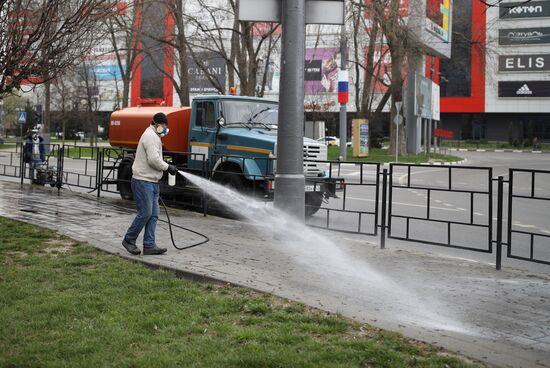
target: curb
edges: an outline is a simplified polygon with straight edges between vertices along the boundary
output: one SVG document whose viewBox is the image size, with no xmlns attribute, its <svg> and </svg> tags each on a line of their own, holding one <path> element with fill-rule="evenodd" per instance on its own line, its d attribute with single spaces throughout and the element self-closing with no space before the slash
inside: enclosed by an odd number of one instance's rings
<svg viewBox="0 0 550 368">
<path fill-rule="evenodd" d="M 500 153 L 504 152 L 509 153 L 527 153 L 542 154 L 546 154 L 550 153 L 550 151 L 538 151 L 524 150 L 502 149 L 479 149 L 467 148 L 469 149 L 463 148 L 449 148 L 446 150 L 450 151 L 461 152 L 496 152 Z"/>
<path fill-rule="evenodd" d="M 463 159 L 458 161 L 448 162 L 429 162 L 417 164 L 410 164 L 412 165 L 435 166 L 445 166 L 462 165 L 467 163 L 469 161 L 465 158 Z M 404 164 L 406 165 L 411 163 L 390 162 L 388 163 L 381 163 L 380 166 L 381 169 L 388 169 L 389 171 L 390 165 L 391 164 Z M 366 164 L 371 164 L 372 166 L 372 163 L 360 163 L 362 162 L 354 163 L 349 163 L 347 162 L 340 164 L 344 167 L 354 167 L 361 164 L 365 165 Z"/>
<path fill-rule="evenodd" d="M 458 161 L 448 162 L 429 162 L 417 164 L 410 164 L 412 165 L 433 166 L 446 166 L 461 165 L 466 164 L 468 160 L 465 158 L 463 159 Z M 390 164 L 402 164 L 407 165 L 411 163 L 409 163 L 389 162 L 391 163 L 386 163 L 380 164 L 381 168 L 385 168 L 389 169 Z"/>
</svg>

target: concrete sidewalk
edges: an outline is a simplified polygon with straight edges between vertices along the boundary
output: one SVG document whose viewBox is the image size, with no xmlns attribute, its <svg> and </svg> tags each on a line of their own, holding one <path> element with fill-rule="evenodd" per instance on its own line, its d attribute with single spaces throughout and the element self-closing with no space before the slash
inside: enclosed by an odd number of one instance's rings
<svg viewBox="0 0 550 368">
<path fill-rule="evenodd" d="M 210 243 L 184 251 L 171 248 L 166 224 L 159 222 L 156 242 L 170 248 L 164 256 L 132 256 L 121 247 L 120 240 L 133 217 L 132 204 L 125 201 L 73 193 L 63 188 L 58 196 L 56 189 L 24 185 L 0 180 L 0 215 L 52 229 L 111 253 L 160 266 L 176 269 L 189 276 L 215 279 L 256 289 L 294 300 L 383 328 L 400 332 L 407 336 L 438 345 L 467 356 L 502 367 L 550 367 L 550 279 L 546 276 L 508 269 L 498 272 L 486 264 L 410 251 L 382 250 L 367 241 L 375 239 L 319 230 L 336 245 L 309 244 L 306 240 L 294 242 L 276 240 L 269 225 L 256 226 L 243 222 L 179 210 L 170 210 L 173 223 L 207 234 L 211 239 Z M 175 228 L 178 245 L 190 244 L 200 240 L 197 236 Z"/>
</svg>

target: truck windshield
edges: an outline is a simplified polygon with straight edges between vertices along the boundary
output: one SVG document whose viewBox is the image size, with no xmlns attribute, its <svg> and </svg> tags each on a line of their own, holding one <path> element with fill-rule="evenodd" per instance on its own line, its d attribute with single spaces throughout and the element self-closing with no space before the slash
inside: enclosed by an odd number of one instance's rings
<svg viewBox="0 0 550 368">
<path fill-rule="evenodd" d="M 229 127 L 247 126 L 248 127 L 254 126 L 269 129 L 277 129 L 278 113 L 278 105 L 275 103 L 270 103 L 250 101 L 243 101 L 235 100 L 233 101 L 223 101 L 222 106 L 222 112 L 226 123 L 225 125 Z"/>
</svg>

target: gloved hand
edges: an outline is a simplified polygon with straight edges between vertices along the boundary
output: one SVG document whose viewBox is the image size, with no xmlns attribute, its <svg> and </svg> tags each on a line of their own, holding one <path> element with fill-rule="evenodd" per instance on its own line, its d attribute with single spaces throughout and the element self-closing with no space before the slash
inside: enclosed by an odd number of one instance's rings
<svg viewBox="0 0 550 368">
<path fill-rule="evenodd" d="M 167 171 L 168 173 L 172 175 L 176 175 L 178 171 L 177 167 L 175 165 L 169 164 Z"/>
</svg>

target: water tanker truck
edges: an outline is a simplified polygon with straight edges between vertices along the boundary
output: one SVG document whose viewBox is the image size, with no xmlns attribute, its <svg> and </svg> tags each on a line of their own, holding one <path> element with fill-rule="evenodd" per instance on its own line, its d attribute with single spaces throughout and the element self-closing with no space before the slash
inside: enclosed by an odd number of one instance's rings
<svg viewBox="0 0 550 368">
<path fill-rule="evenodd" d="M 117 168 L 117 187 L 122 199 L 133 199 L 130 184 L 134 154 L 131 150 L 136 148 L 142 133 L 149 125 L 154 114 L 162 111 L 168 118 L 169 134 L 163 138 L 163 153 L 181 170 L 202 170 L 208 174 L 212 180 L 249 194 L 258 194 L 268 199 L 273 198 L 274 182 L 276 171 L 278 106 L 277 102 L 253 97 L 217 95 L 194 97 L 191 107 L 145 106 L 120 109 L 112 113 L 110 120 L 109 139 L 111 146 L 127 149 Z M 319 162 L 327 159 L 327 146 L 308 138 L 304 138 L 303 150 L 304 162 L 306 209 L 306 216 L 310 216 L 317 212 L 325 199 L 335 195 L 337 180 L 329 175 L 327 162 Z M 183 177 L 178 177 L 177 187 L 183 191 L 188 184 Z"/>
</svg>

